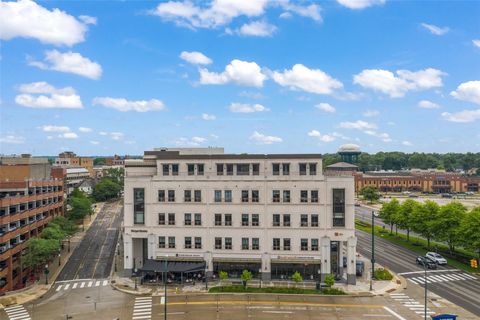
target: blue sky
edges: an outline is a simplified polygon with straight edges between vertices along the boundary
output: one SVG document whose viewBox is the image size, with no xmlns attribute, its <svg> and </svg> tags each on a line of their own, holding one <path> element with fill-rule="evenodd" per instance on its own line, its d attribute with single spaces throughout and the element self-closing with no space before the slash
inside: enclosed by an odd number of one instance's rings
<svg viewBox="0 0 480 320">
<path fill-rule="evenodd" d="M 0 153 L 7 154 L 28 152 L 37 155 L 53 155 L 67 149 L 83 155 L 142 154 L 144 150 L 162 146 L 224 146 L 227 152 L 276 153 L 293 152 L 330 153 L 346 142 L 358 144 L 363 151 L 480 152 L 480 3 L 475 1 L 420 1 L 346 0 L 320 2 L 298 1 L 168 1 L 60 1 L 36 2 L 26 0 L 17 2 L 2 2 L 0 8 L 1 70 Z"/>
</svg>

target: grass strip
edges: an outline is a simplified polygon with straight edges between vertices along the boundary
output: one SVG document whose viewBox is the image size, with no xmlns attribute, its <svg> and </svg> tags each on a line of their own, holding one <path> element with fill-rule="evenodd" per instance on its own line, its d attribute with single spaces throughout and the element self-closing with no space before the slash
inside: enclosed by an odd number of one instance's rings
<svg viewBox="0 0 480 320">
<path fill-rule="evenodd" d="M 245 288 L 241 285 L 232 285 L 228 286 L 223 286 L 213 287 L 209 289 L 209 293 L 265 293 L 288 294 L 297 294 L 336 295 L 347 295 L 343 290 L 336 288 L 323 288 L 321 291 L 313 289 L 294 288 L 280 287 L 266 287 L 262 288 L 256 287 L 247 287 Z"/>
</svg>

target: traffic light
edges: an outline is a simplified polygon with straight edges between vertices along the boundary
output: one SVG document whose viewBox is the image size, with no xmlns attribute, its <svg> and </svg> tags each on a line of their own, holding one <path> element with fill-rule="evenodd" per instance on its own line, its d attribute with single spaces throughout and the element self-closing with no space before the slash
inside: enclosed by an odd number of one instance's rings
<svg viewBox="0 0 480 320">
<path fill-rule="evenodd" d="M 478 263 L 476 259 L 471 259 L 470 262 L 470 266 L 473 268 L 478 268 Z"/>
</svg>

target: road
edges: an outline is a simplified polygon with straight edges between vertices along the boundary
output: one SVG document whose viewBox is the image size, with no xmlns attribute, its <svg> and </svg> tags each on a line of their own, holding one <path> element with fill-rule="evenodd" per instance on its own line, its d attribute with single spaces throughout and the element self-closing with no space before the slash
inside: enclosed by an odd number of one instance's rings
<svg viewBox="0 0 480 320">
<path fill-rule="evenodd" d="M 116 246 L 118 240 L 122 217 L 121 212 L 123 207 L 120 201 L 111 203 L 105 203 L 104 207 L 97 215 L 95 220 L 87 231 L 83 239 L 70 258 L 57 278 L 57 282 L 62 281 L 78 279 L 104 279 L 109 278 Z"/>
</svg>

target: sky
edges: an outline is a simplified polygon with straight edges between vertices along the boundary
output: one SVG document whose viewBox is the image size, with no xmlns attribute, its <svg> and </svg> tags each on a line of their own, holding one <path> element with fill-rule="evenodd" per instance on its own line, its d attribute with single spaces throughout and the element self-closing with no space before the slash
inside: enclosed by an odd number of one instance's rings
<svg viewBox="0 0 480 320">
<path fill-rule="evenodd" d="M 0 154 L 54 155 L 67 149 L 82 155 L 140 154 L 157 147 L 197 147 L 220 146 L 230 153 L 334 153 L 342 144 L 351 143 L 370 153 L 381 151 L 426 152 L 480 152 L 480 1 L 400 1 L 376 0 L 296 1 L 279 0 L 150 1 L 39 1 L 21 0 L 0 2 Z"/>
</svg>

